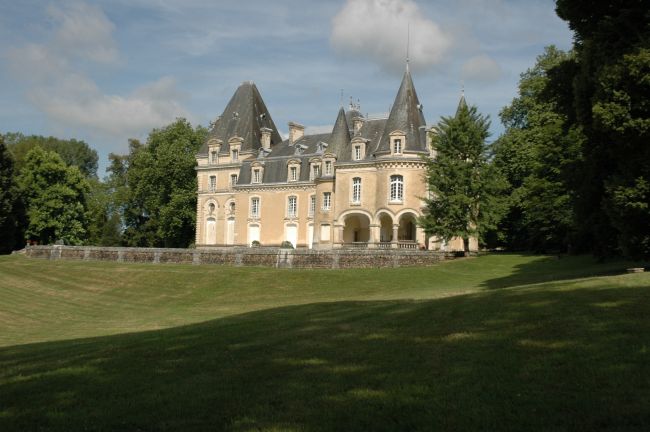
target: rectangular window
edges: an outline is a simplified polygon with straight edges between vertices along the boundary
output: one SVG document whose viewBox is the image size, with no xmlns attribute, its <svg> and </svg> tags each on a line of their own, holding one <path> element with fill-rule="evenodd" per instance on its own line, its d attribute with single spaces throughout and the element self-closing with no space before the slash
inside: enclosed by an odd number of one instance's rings
<svg viewBox="0 0 650 432">
<path fill-rule="evenodd" d="M 320 165 L 313 165 L 313 175 L 312 179 L 318 178 L 320 175 Z"/>
<path fill-rule="evenodd" d="M 356 204 L 360 203 L 361 201 L 361 178 L 358 178 L 358 177 L 353 179 L 352 198 L 352 202 Z"/>
<path fill-rule="evenodd" d="M 332 162 L 330 161 L 326 161 L 325 164 L 325 175 L 332 175 Z"/>
<path fill-rule="evenodd" d="M 217 179 L 216 176 L 210 176 L 209 179 L 209 190 L 210 192 L 214 192 L 216 189 L 216 183 Z"/>
<path fill-rule="evenodd" d="M 237 183 L 238 178 L 237 174 L 231 174 L 230 176 L 230 180 L 231 186 L 235 186 Z"/>
<path fill-rule="evenodd" d="M 252 198 L 251 197 L 250 216 L 253 218 L 259 218 L 260 210 L 260 199 L 256 197 Z"/>
<path fill-rule="evenodd" d="M 324 192 L 323 194 L 323 198 L 322 209 L 325 210 L 330 210 L 331 208 L 331 192 Z"/>
<path fill-rule="evenodd" d="M 233 162 L 238 161 L 238 157 L 239 151 L 235 149 L 231 151 L 231 157 Z"/>
<path fill-rule="evenodd" d="M 213 164 L 217 164 L 218 162 L 218 154 L 216 150 L 212 150 L 214 151 L 211 151 L 210 163 Z"/>
<path fill-rule="evenodd" d="M 403 177 L 400 175 L 394 175 L 390 177 L 390 201 L 399 202 L 403 201 L 403 194 L 404 188 Z"/>
<path fill-rule="evenodd" d="M 354 149 L 354 160 L 361 160 L 361 146 L 357 145 Z"/>
<path fill-rule="evenodd" d="M 254 169 L 253 172 L 253 183 L 260 183 L 260 170 L 258 169 Z"/>
<path fill-rule="evenodd" d="M 316 205 L 316 197 L 315 195 L 311 195 L 310 198 L 310 202 L 308 215 L 312 218 L 315 213 Z"/>
<path fill-rule="evenodd" d="M 293 196 L 289 196 L 288 199 L 287 216 L 290 217 L 296 217 L 297 213 L 297 197 Z"/>
<path fill-rule="evenodd" d="M 402 146 L 401 139 L 395 139 L 394 142 L 394 153 L 397 154 L 401 154 L 402 152 Z"/>
<path fill-rule="evenodd" d="M 289 178 L 290 181 L 296 181 L 297 179 L 297 167 L 290 167 L 290 171 Z"/>
</svg>

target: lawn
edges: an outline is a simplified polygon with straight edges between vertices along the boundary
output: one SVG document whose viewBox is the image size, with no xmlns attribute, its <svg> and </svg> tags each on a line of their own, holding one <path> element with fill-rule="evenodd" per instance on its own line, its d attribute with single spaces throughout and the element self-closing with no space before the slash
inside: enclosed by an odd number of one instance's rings
<svg viewBox="0 0 650 432">
<path fill-rule="evenodd" d="M 13 256 L 0 258 L 0 430 L 310 430 L 650 430 L 650 274 L 622 274 L 627 262 L 596 263 L 590 258 L 493 255 L 413 269 L 352 270 L 286 270 L 201 266 L 66 262 L 52 262 Z"/>
</svg>

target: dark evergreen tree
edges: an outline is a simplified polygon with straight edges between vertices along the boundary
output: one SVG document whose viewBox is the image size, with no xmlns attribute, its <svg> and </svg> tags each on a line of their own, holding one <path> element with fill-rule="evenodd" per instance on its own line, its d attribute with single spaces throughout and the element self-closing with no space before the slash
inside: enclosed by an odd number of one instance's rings
<svg viewBox="0 0 650 432">
<path fill-rule="evenodd" d="M 503 201 L 500 196 L 505 184 L 499 173 L 489 162 L 489 147 L 486 141 L 489 135 L 489 119 L 478 113 L 476 106 L 468 107 L 463 96 L 454 117 L 443 117 L 434 130 L 432 144 L 435 151 L 435 157 L 427 161 L 426 178 L 431 196 L 425 199 L 426 206 L 424 215 L 417 221 L 429 236 L 434 235 L 446 241 L 458 236 L 463 239 L 465 252 L 469 252 L 469 238 L 474 237 L 482 238 L 485 233 L 494 228 L 503 211 Z"/>
<path fill-rule="evenodd" d="M 14 161 L 3 141 L 3 137 L 0 135 L 0 253 L 8 253 L 24 244 L 22 240 L 21 225 L 21 205 L 15 181 Z"/>
</svg>

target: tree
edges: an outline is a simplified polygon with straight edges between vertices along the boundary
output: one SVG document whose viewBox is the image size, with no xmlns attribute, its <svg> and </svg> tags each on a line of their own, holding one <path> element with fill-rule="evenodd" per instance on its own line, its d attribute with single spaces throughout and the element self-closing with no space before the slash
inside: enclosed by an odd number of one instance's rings
<svg viewBox="0 0 650 432">
<path fill-rule="evenodd" d="M 14 180 L 15 173 L 14 166 L 14 162 L 5 145 L 2 136 L 0 136 L 0 253 L 6 253 L 10 252 L 21 245 L 21 211 L 22 207 L 20 202 L 16 184 Z"/>
<path fill-rule="evenodd" d="M 14 158 L 18 172 L 23 166 L 25 158 L 29 151 L 38 146 L 47 151 L 53 151 L 57 153 L 68 166 L 77 166 L 86 177 L 97 178 L 98 157 L 97 152 L 93 149 L 89 147 L 86 142 L 74 139 L 66 140 L 53 137 L 48 137 L 33 135 L 26 136 L 20 133 L 6 133 L 4 137 L 7 145 Z"/>
<path fill-rule="evenodd" d="M 583 227 L 582 243 L 601 256 L 617 252 L 637 258 L 650 257 L 650 194 L 647 186 L 650 181 L 650 146 L 650 24 L 650 4 L 641 0 L 594 1 L 580 0 L 557 0 L 556 7 L 557 14 L 567 21 L 575 36 L 574 48 L 576 55 L 572 78 L 572 98 L 559 109 L 575 118 L 575 127 L 583 131 L 585 139 L 580 147 L 581 160 L 574 171 L 572 187 L 576 198 L 576 214 Z"/>
<path fill-rule="evenodd" d="M 546 48 L 543 54 L 538 57 L 535 66 L 521 75 L 518 94 L 509 105 L 502 109 L 500 116 L 506 129 L 504 133 L 494 144 L 494 163 L 508 181 L 508 210 L 497 229 L 501 236 L 502 244 L 511 249 L 526 249 L 541 252 L 552 250 L 566 251 L 569 247 L 575 221 L 571 193 L 567 179 L 577 159 L 576 145 L 582 139 L 578 131 L 569 131 L 568 117 L 557 110 L 558 86 L 560 73 L 557 68 L 571 59 L 571 55 L 560 51 L 551 46 Z"/>
<path fill-rule="evenodd" d="M 39 147 L 35 147 L 27 153 L 24 163 L 17 180 L 21 194 L 26 204 L 27 225 L 25 235 L 28 240 L 46 244 L 61 240 L 68 244 L 82 244 L 86 235 L 86 195 L 89 190 L 88 182 L 76 166 L 68 167 L 57 153 L 46 151 Z"/>
<path fill-rule="evenodd" d="M 446 241 L 458 236 L 463 239 L 465 253 L 469 252 L 469 238 L 476 236 L 481 238 L 489 229 L 493 228 L 501 215 L 503 204 L 498 195 L 505 185 L 503 179 L 489 162 L 489 147 L 486 143 L 489 133 L 489 119 L 478 113 L 476 106 L 468 107 L 463 96 L 454 117 L 443 117 L 434 130 L 432 142 L 436 157 L 427 161 L 426 179 L 432 196 L 425 199 L 426 206 L 424 215 L 417 221 L 428 235 L 434 235 Z"/>
<path fill-rule="evenodd" d="M 183 118 L 161 129 L 155 129 L 151 132 L 145 145 L 133 140 L 130 144 L 130 154 L 125 157 L 112 156 L 110 170 L 112 183 L 123 192 L 122 212 L 126 228 L 124 235 L 125 242 L 132 246 L 148 246 L 187 247 L 192 243 L 195 235 L 196 189 L 195 155 L 207 137 L 207 130 L 199 125 L 195 129 Z"/>
</svg>

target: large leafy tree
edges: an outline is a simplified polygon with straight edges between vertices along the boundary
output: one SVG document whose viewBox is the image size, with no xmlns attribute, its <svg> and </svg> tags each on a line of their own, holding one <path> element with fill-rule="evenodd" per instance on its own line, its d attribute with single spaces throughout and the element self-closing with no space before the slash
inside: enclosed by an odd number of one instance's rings
<svg viewBox="0 0 650 432">
<path fill-rule="evenodd" d="M 111 155 L 110 180 L 119 196 L 118 201 L 126 227 L 124 238 L 127 245 L 138 246 L 186 247 L 193 242 L 195 230 L 196 188 L 195 155 L 206 138 L 207 130 L 200 126 L 194 127 L 184 119 L 179 119 L 164 128 L 152 130 L 145 145 L 133 140 L 130 144 L 130 152 L 128 156 Z"/>
<path fill-rule="evenodd" d="M 469 239 L 474 236 L 481 238 L 489 229 L 493 228 L 501 215 L 503 206 L 499 195 L 504 186 L 502 178 L 489 162 L 489 147 L 486 141 L 489 135 L 489 119 L 478 113 L 476 106 L 469 107 L 463 97 L 454 117 L 443 117 L 435 128 L 432 137 L 432 144 L 435 151 L 435 158 L 428 160 L 426 176 L 431 196 L 425 199 L 426 206 L 424 214 L 418 221 L 428 235 L 434 235 L 446 241 L 458 236 L 463 239 L 465 252 L 469 252 Z"/>
<path fill-rule="evenodd" d="M 7 145 L 14 158 L 17 170 L 22 169 L 27 154 L 35 147 L 40 147 L 45 150 L 56 152 L 68 166 L 77 166 L 86 177 L 97 177 L 98 156 L 96 151 L 83 141 L 74 139 L 66 140 L 56 138 L 51 136 L 47 137 L 35 135 L 24 135 L 20 133 L 6 133 L 4 137 Z"/>
<path fill-rule="evenodd" d="M 86 195 L 90 189 L 85 177 L 76 166 L 67 166 L 57 153 L 46 151 L 37 146 L 28 152 L 17 180 L 21 195 L 25 203 L 28 222 L 25 235 L 28 240 L 35 241 L 42 244 L 46 244 L 61 240 L 68 244 L 82 244 L 86 236 Z"/>
<path fill-rule="evenodd" d="M 575 118 L 575 125 L 583 131 L 586 138 L 580 147 L 581 162 L 574 171 L 572 186 L 575 191 L 577 216 L 581 223 L 583 244 L 601 255 L 618 251 L 634 257 L 650 257 L 650 163 L 650 61 L 650 4 L 642 0 L 556 0 L 556 10 L 559 16 L 567 21 L 575 36 L 575 65 L 572 76 L 573 91 L 572 98 L 562 108 L 565 113 Z"/>
<path fill-rule="evenodd" d="M 494 144 L 494 163 L 508 180 L 508 212 L 498 226 L 502 244 L 512 249 L 530 249 L 538 251 L 568 250 L 574 226 L 574 216 L 571 191 L 567 185 L 567 177 L 577 159 L 576 145 L 582 140 L 579 131 L 570 131 L 567 116 L 557 111 L 558 89 L 550 77 L 559 75 L 557 68 L 572 57 L 552 47 L 548 47 L 537 59 L 536 65 L 521 75 L 517 97 L 501 111 L 500 117 L 507 130 Z"/>
<path fill-rule="evenodd" d="M 15 183 L 15 175 L 14 162 L 5 145 L 2 136 L 0 136 L 0 253 L 8 253 L 21 244 L 21 208 L 22 208 L 17 187 Z"/>
</svg>

